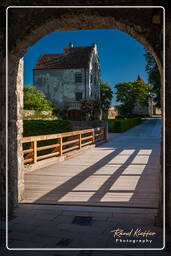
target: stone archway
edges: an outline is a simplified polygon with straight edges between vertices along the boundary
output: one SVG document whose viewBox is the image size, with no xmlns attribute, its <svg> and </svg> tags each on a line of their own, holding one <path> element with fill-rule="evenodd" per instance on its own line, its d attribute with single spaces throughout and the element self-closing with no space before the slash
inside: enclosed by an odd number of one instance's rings
<svg viewBox="0 0 171 256">
<path fill-rule="evenodd" d="M 92 29 L 96 29 L 109 28 L 118 29 L 132 36 L 145 46 L 144 47 L 153 55 L 157 62 L 162 76 L 162 41 L 162 30 L 163 10 L 160 8 L 153 9 L 131 8 L 126 9 L 118 8 L 111 9 L 100 8 L 96 9 L 92 8 L 64 9 L 48 9 L 48 12 L 45 8 L 37 9 L 29 9 L 11 8 L 8 10 L 9 20 L 9 40 L 8 77 L 9 99 L 9 154 L 9 209 L 12 210 L 16 203 L 23 198 L 24 184 L 23 169 L 21 155 L 22 121 L 22 66 L 22 58 L 28 47 L 34 44 L 37 40 L 51 32 L 58 30 L 69 30 Z M 16 29 L 14 29 L 16 23 L 18 24 Z M 12 22 L 15 18 L 15 24 Z"/>
</svg>

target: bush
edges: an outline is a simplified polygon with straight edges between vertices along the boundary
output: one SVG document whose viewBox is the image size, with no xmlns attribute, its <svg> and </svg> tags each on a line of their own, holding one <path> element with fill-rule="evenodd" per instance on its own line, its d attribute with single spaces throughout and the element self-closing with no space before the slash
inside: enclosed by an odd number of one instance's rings
<svg viewBox="0 0 171 256">
<path fill-rule="evenodd" d="M 135 117 L 137 118 L 133 118 L 127 119 L 128 118 L 122 119 L 109 119 L 108 121 L 108 125 L 109 129 L 108 127 L 109 132 L 117 132 L 115 133 L 123 132 L 141 123 L 142 119 L 139 117 Z"/>
<path fill-rule="evenodd" d="M 24 137 L 31 136 L 43 135 L 60 133 L 72 131 L 72 126 L 70 121 L 68 120 L 24 120 L 23 123 L 24 132 L 23 135 Z"/>
<path fill-rule="evenodd" d="M 40 91 L 35 88 L 24 86 L 24 109 L 27 110 L 34 110 L 39 111 L 50 110 L 52 111 L 54 107 L 52 102 L 46 99 L 46 97 L 44 93 Z"/>
</svg>

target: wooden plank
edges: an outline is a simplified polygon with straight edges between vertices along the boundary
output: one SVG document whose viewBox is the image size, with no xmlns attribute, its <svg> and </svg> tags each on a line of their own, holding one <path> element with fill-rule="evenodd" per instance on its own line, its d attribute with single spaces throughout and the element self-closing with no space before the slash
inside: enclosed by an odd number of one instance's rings
<svg viewBox="0 0 171 256">
<path fill-rule="evenodd" d="M 93 129 L 92 134 L 92 142 L 94 145 L 95 137 L 95 133 Z"/>
<path fill-rule="evenodd" d="M 28 150 L 23 150 L 23 154 L 25 154 L 33 152 L 33 149 L 26 149 Z"/>
<path fill-rule="evenodd" d="M 75 146 L 65 149 L 63 149 L 63 153 L 65 153 L 73 150 L 79 148 L 78 144 L 77 146 Z"/>
<path fill-rule="evenodd" d="M 77 148 L 81 148 L 82 144 L 82 141 L 85 141 L 91 139 L 91 141 L 83 144 L 84 146 L 94 142 L 98 136 L 101 140 L 103 136 L 104 138 L 104 133 L 102 132 L 105 128 L 98 127 L 94 129 L 89 129 L 64 133 L 58 134 L 43 135 L 39 136 L 34 136 L 26 137 L 22 139 L 22 143 L 26 143 L 31 142 L 31 148 L 26 150 L 23 150 L 23 154 L 29 154 L 24 157 L 25 159 L 34 159 L 34 163 L 35 161 L 50 157 L 51 157 L 50 154 L 42 156 L 37 157 L 37 152 L 40 151 L 48 149 L 55 148 L 51 154 L 53 156 L 52 154 L 58 155 L 58 154 L 62 155 L 64 151 L 65 152 L 68 152 L 73 150 Z M 60 143 L 39 147 L 37 149 L 37 141 L 42 141 L 49 140 L 51 139 L 58 139 Z M 79 138 L 74 140 L 68 141 L 63 143 L 62 138 L 74 136 L 76 136 L 78 134 Z M 63 150 L 63 145 L 69 145 L 73 143 L 78 143 L 80 145 L 69 148 Z M 92 133 L 92 136 L 82 137 L 82 134 L 90 134 L 88 133 Z M 57 147 L 59 147 L 59 153 L 57 152 L 53 152 L 57 150 Z M 100 132 L 99 134 L 95 134 L 96 132 Z M 28 162 L 31 160 L 26 161 Z"/>
<path fill-rule="evenodd" d="M 38 162 L 37 161 L 37 141 L 34 141 L 34 146 L 33 144 L 34 149 L 33 154 L 34 163 Z"/>
<path fill-rule="evenodd" d="M 92 132 L 94 129 L 89 129 L 85 130 L 82 130 L 81 133 L 84 134 Z"/>
<path fill-rule="evenodd" d="M 22 139 L 22 143 L 26 143 L 34 141 L 34 137 L 25 137 Z"/>
<path fill-rule="evenodd" d="M 60 143 L 59 152 L 60 156 L 62 156 L 63 152 L 63 143 L 62 138 L 63 137 L 59 138 L 59 145 Z"/>
<path fill-rule="evenodd" d="M 53 152 L 55 153 L 46 154 L 41 156 L 37 156 L 37 160 L 41 160 L 47 158 L 53 157 L 59 155 L 59 152 Z"/>
<path fill-rule="evenodd" d="M 40 151 L 53 148 L 58 147 L 61 145 L 59 144 L 53 144 L 51 145 L 39 147 L 38 146 L 37 151 Z"/>
<path fill-rule="evenodd" d="M 33 153 L 34 149 L 34 142 L 31 142 L 29 150 L 30 148 L 31 152 L 24 156 L 24 159 L 29 159 L 34 157 L 34 151 Z"/>
<path fill-rule="evenodd" d="M 63 138 L 66 137 L 74 136 L 79 134 L 81 132 L 79 131 L 75 131 L 71 132 L 63 133 L 61 134 Z"/>
<path fill-rule="evenodd" d="M 67 145 L 77 142 L 79 142 L 79 139 L 75 139 L 75 140 L 64 142 L 63 141 L 63 145 Z"/>
<path fill-rule="evenodd" d="M 87 144 L 92 144 L 92 141 L 88 141 L 88 142 L 82 144 L 82 146 L 89 145 Z"/>
<path fill-rule="evenodd" d="M 91 136 L 84 137 L 83 136 L 82 141 L 84 140 L 91 139 L 93 138 L 92 134 Z"/>
<path fill-rule="evenodd" d="M 39 141 L 53 139 L 61 137 L 61 134 L 52 134 L 48 135 L 44 135 L 38 136 L 25 137 L 22 139 L 22 143 L 32 142 L 35 141 Z"/>
<path fill-rule="evenodd" d="M 65 137 L 77 135 L 81 133 L 82 134 L 83 134 L 95 131 L 99 131 L 105 128 L 98 127 L 93 129 L 88 129 L 77 131 L 63 133 L 55 134 L 42 135 L 38 136 L 33 136 L 25 137 L 22 139 L 22 143 L 26 143 L 36 141 L 38 141 L 52 139 L 56 138 Z"/>
<path fill-rule="evenodd" d="M 56 138 L 65 137 L 77 135 L 81 133 L 82 134 L 88 133 L 94 131 L 99 131 L 105 128 L 97 127 L 99 128 L 89 129 L 83 130 L 70 132 L 55 134 L 51 134 L 45 135 L 35 136 L 23 137 L 22 142 L 23 143 L 32 142 L 36 140 L 37 141 L 52 139 Z"/>
<path fill-rule="evenodd" d="M 25 164 L 33 162 L 33 158 L 28 158 L 30 159 L 25 159 L 24 161 L 24 165 Z"/>
<path fill-rule="evenodd" d="M 82 134 L 80 132 L 79 137 L 79 149 L 81 149 L 82 143 Z"/>
<path fill-rule="evenodd" d="M 95 138 L 96 137 L 103 135 L 103 133 L 98 133 L 100 134 L 95 134 Z"/>
</svg>

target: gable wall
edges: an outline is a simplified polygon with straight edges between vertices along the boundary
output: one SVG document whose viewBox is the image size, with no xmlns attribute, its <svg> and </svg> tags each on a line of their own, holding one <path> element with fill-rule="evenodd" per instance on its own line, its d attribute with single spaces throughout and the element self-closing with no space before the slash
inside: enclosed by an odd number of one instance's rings
<svg viewBox="0 0 171 256">
<path fill-rule="evenodd" d="M 83 96 L 84 99 L 85 95 L 85 70 L 83 69 L 46 69 L 42 70 L 35 70 L 33 71 L 34 75 L 34 84 L 36 88 L 44 92 L 48 99 L 53 101 L 57 107 L 64 108 L 67 101 L 75 101 L 75 93 L 78 92 L 82 92 Z M 75 74 L 77 73 L 81 73 L 82 75 L 82 83 L 76 83 L 75 80 Z"/>
</svg>

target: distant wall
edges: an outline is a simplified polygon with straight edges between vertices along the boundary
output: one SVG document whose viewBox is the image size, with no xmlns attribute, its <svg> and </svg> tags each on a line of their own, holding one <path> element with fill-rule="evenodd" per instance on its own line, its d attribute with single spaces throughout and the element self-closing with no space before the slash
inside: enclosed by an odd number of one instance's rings
<svg viewBox="0 0 171 256">
<path fill-rule="evenodd" d="M 43 111 L 27 110 L 23 110 L 23 120 L 54 120 L 59 119 L 55 116 L 53 116 L 52 111 Z"/>
<path fill-rule="evenodd" d="M 115 119 L 116 117 L 117 115 L 118 117 L 118 111 L 116 107 L 110 107 L 108 111 L 108 119 Z"/>
<path fill-rule="evenodd" d="M 137 104 L 134 108 L 132 112 L 134 113 L 132 114 L 143 115 L 149 115 L 150 114 L 149 111 L 149 107 L 147 106 L 143 106 L 143 107 Z"/>
</svg>

